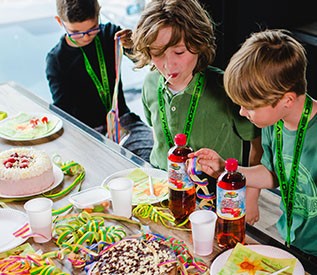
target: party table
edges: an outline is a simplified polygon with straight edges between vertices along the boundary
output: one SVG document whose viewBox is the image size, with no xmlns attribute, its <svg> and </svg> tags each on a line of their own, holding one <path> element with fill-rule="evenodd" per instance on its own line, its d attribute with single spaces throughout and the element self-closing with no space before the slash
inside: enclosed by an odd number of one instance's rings
<svg viewBox="0 0 317 275">
<path fill-rule="evenodd" d="M 81 190 L 100 185 L 104 179 L 116 172 L 126 169 L 141 167 L 148 168 L 152 166 L 145 162 L 130 152 L 113 142 L 56 107 L 51 105 L 24 88 L 13 82 L 8 82 L 0 85 L 0 111 L 6 112 L 9 118 L 19 112 L 46 113 L 55 114 L 62 122 L 62 126 L 60 130 L 49 136 L 39 139 L 24 141 L 9 140 L 0 138 L 0 150 L 6 150 L 11 148 L 24 146 L 44 150 L 50 155 L 59 155 L 60 159 L 64 161 L 74 161 L 79 163 L 85 170 L 85 179 L 81 186 Z M 146 220 L 145 222 L 148 229 L 153 232 L 166 236 L 171 236 L 184 242 L 192 252 L 192 246 L 191 233 L 187 231 L 176 230 L 162 226 L 161 224 Z M 246 241 L 249 244 L 254 244 L 261 243 L 284 247 L 273 239 L 249 226 Z M 26 242 L 31 244 L 35 251 L 47 252 L 59 249 L 52 240 L 43 244 L 33 243 L 33 238 L 29 238 Z M 73 269 L 69 261 L 65 260 L 54 260 L 55 264 L 65 272 L 69 274 L 86 274 L 82 269 Z M 78 187 L 74 187 L 67 195 L 54 199 L 53 209 L 60 209 L 69 204 L 68 197 L 72 194 L 78 192 Z M 23 206 L 26 200 L 13 200 L 0 198 L 0 202 L 4 203 L 1 207 L 8 207 L 24 211 Z M 207 257 L 201 257 L 209 267 L 213 260 L 222 250 L 215 242 L 213 253 Z M 119 221 L 131 235 L 140 233 L 140 228 L 136 225 Z M 73 178 L 65 176 L 62 185 L 57 187 L 57 190 L 68 187 L 73 181 Z"/>
</svg>

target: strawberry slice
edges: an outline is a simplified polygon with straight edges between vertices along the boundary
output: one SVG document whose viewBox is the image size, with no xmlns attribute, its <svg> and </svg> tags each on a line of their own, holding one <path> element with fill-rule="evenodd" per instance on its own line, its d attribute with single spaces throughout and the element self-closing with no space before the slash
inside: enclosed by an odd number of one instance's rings
<svg viewBox="0 0 317 275">
<path fill-rule="evenodd" d="M 45 116 L 44 115 L 41 119 L 41 122 L 44 123 L 48 123 L 48 118 Z"/>
<path fill-rule="evenodd" d="M 37 117 L 36 119 L 31 119 L 30 121 L 30 125 L 31 123 L 33 128 L 36 127 L 39 121 L 39 120 Z"/>
</svg>

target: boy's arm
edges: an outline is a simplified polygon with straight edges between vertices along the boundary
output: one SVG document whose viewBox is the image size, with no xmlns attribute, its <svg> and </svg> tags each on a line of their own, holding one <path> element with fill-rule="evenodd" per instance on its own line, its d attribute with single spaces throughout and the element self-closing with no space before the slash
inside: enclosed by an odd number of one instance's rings
<svg viewBox="0 0 317 275">
<path fill-rule="evenodd" d="M 259 220 L 260 214 L 258 205 L 258 201 L 261 189 L 259 189 L 251 187 L 247 187 L 246 192 L 246 222 L 252 225 Z"/>
<path fill-rule="evenodd" d="M 272 189 L 277 187 L 278 186 L 278 182 L 275 174 L 267 169 L 264 165 L 260 164 L 255 166 L 249 167 L 239 167 L 238 170 L 245 175 L 246 179 L 246 183 L 247 187 L 252 187 L 262 189 Z"/>
<path fill-rule="evenodd" d="M 261 136 L 260 136 L 250 141 L 249 162 L 249 166 L 253 166 L 259 164 L 260 164 L 261 158 L 263 153 L 263 149 L 261 145 Z"/>
<path fill-rule="evenodd" d="M 239 171 L 243 173 L 246 178 L 246 182 L 247 186 L 263 189 L 270 189 L 275 188 L 278 184 L 275 174 L 267 169 L 264 165 L 260 164 L 255 166 L 249 167 L 243 167 L 239 166 Z M 190 157 L 198 157 L 198 162 L 201 166 L 201 170 L 207 174 L 215 178 L 218 178 L 220 174 L 224 171 L 225 164 L 225 160 L 220 157 L 218 153 L 213 150 L 206 148 L 204 148 L 188 155 Z"/>
<path fill-rule="evenodd" d="M 260 213 L 258 205 L 258 200 L 260 195 L 261 189 L 249 187 L 247 187 L 246 192 L 246 222 L 252 225 L 259 220 L 260 216 Z M 249 166 L 252 166 L 260 164 L 261 158 L 263 153 L 263 149 L 261 145 L 261 135 L 250 142 L 249 161 Z"/>
<path fill-rule="evenodd" d="M 69 108 L 70 100 L 68 97 L 68 89 L 64 79 L 63 78 L 61 70 L 56 61 L 55 55 L 49 53 L 46 58 L 46 72 L 45 70 L 47 81 L 48 79 L 48 84 L 52 98 L 53 104 L 64 110 L 70 109 Z"/>
</svg>

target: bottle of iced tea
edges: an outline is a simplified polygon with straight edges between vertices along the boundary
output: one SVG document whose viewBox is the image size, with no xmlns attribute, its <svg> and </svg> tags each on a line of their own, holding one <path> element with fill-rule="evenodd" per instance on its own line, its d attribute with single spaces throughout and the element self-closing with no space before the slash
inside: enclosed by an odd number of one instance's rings
<svg viewBox="0 0 317 275">
<path fill-rule="evenodd" d="M 225 168 L 225 172 L 220 175 L 217 182 L 217 206 L 216 204 L 218 218 L 217 221 L 217 242 L 220 247 L 231 248 L 235 246 L 239 242 L 244 244 L 245 240 L 245 232 L 246 228 L 245 221 L 245 204 L 246 182 L 244 175 L 237 171 L 238 165 L 238 161 L 232 158 L 226 159 Z"/>
<path fill-rule="evenodd" d="M 177 134 L 174 139 L 175 146 L 170 149 L 168 153 L 168 174 L 169 196 L 169 208 L 175 217 L 176 223 L 180 223 L 186 220 L 191 213 L 195 210 L 196 204 L 196 194 L 195 185 L 186 172 L 185 162 L 188 158 L 189 153 L 193 152 L 192 148 L 186 145 L 187 143 L 187 138 L 185 134 Z"/>
</svg>

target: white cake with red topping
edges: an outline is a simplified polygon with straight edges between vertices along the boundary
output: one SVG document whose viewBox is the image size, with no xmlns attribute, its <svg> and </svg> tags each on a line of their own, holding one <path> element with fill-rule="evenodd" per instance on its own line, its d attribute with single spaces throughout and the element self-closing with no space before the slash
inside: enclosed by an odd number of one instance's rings
<svg viewBox="0 0 317 275">
<path fill-rule="evenodd" d="M 19 147 L 7 150 L 0 153 L 0 195 L 11 196 L 25 196 L 37 194 L 48 189 L 54 182 L 54 177 L 52 161 L 51 160 L 47 153 L 41 150 L 37 150 L 30 148 Z"/>
</svg>

